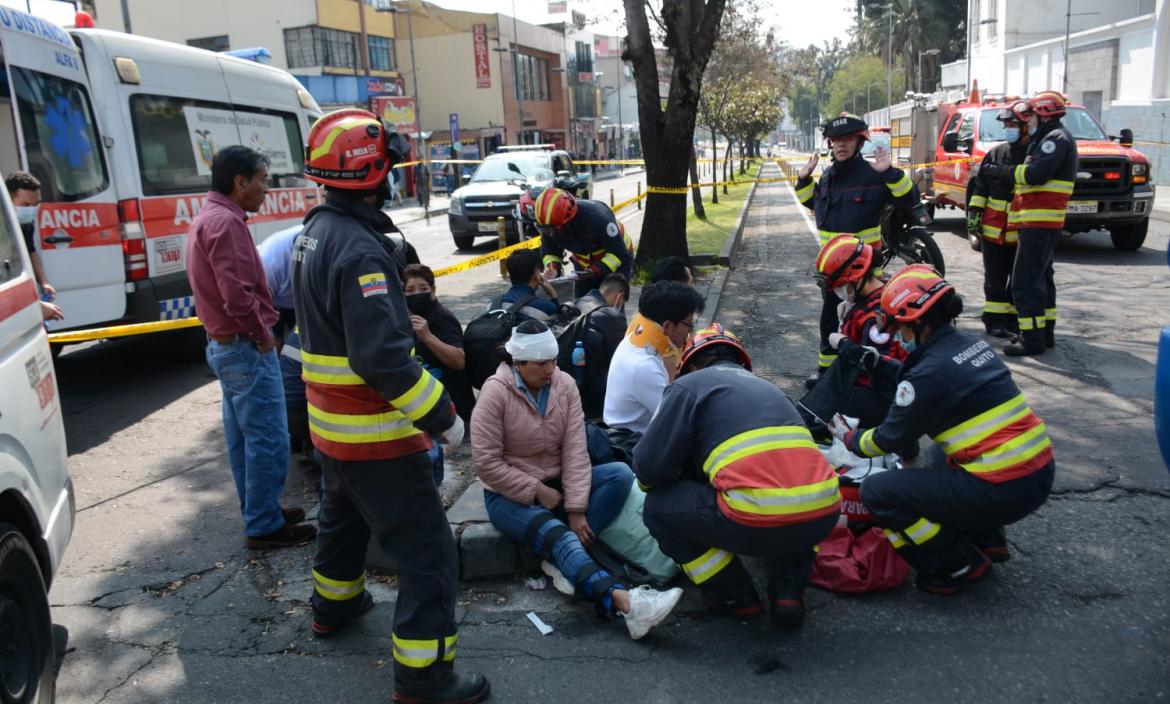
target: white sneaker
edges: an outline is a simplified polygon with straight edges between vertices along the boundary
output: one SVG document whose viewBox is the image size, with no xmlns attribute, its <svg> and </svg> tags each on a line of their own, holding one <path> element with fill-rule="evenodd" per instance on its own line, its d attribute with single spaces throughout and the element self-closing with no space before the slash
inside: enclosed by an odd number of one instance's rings
<svg viewBox="0 0 1170 704">
<path fill-rule="evenodd" d="M 683 590 L 679 588 L 673 588 L 663 592 L 656 591 L 648 586 L 644 585 L 630 591 L 630 610 L 628 614 L 623 614 L 627 628 L 632 639 L 637 640 L 643 637 L 655 626 L 662 622 L 676 605 L 683 595 Z"/>
<path fill-rule="evenodd" d="M 571 596 L 575 595 L 575 590 L 573 586 L 558 568 L 547 561 L 542 561 L 541 568 L 544 573 L 551 578 L 554 588 L 559 592 L 566 595 Z"/>
</svg>

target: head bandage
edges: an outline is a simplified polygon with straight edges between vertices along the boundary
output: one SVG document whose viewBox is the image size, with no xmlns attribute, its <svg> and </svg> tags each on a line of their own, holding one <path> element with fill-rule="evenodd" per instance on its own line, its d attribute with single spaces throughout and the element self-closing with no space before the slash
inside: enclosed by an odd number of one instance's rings
<svg viewBox="0 0 1170 704">
<path fill-rule="evenodd" d="M 514 329 L 511 337 L 505 345 L 505 349 L 514 361 L 543 361 L 552 360 L 558 358 L 559 348 L 556 338 L 550 330 L 539 333 L 531 334 L 519 333 Z"/>
</svg>

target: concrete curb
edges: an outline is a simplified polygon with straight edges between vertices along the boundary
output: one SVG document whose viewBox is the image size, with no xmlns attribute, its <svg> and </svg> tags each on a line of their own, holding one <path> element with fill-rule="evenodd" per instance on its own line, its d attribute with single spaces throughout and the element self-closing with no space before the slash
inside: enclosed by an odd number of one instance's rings
<svg viewBox="0 0 1170 704">
<path fill-rule="evenodd" d="M 708 290 L 705 301 L 704 314 L 700 317 L 701 325 L 709 325 L 715 319 L 730 272 L 735 266 L 737 258 L 735 253 L 741 241 L 747 218 L 759 184 L 757 181 L 752 186 L 746 199 L 736 222 L 729 234 L 718 256 L 705 255 L 691 258 L 692 265 L 709 265 L 718 264 L 725 267 L 715 274 L 715 278 Z"/>
<path fill-rule="evenodd" d="M 394 221 L 396 225 L 408 224 L 410 223 L 425 221 L 425 216 L 421 216 L 410 219 L 405 219 L 401 220 L 394 218 L 394 212 L 391 210 L 389 214 Z M 440 216 L 444 216 L 448 213 L 449 207 L 442 207 L 430 211 L 430 215 L 432 219 Z"/>
<path fill-rule="evenodd" d="M 1170 211 L 1165 211 L 1157 209 L 1152 209 L 1150 217 L 1163 222 L 1170 222 Z"/>
<path fill-rule="evenodd" d="M 752 185 L 736 223 L 724 244 L 718 258 L 718 263 L 729 268 L 734 268 L 736 261 L 735 253 L 741 240 L 746 221 L 747 215 L 753 202 L 756 191 L 759 185 L 758 181 Z"/>
</svg>

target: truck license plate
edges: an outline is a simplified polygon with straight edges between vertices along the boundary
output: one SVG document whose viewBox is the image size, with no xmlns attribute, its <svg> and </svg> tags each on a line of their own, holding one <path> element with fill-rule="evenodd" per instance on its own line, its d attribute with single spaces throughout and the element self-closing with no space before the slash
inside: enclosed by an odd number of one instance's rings
<svg viewBox="0 0 1170 704">
<path fill-rule="evenodd" d="M 1067 204 L 1066 213 L 1098 213 L 1098 202 L 1082 201 L 1071 201 Z"/>
<path fill-rule="evenodd" d="M 498 231 L 497 227 L 497 223 L 492 221 L 483 221 L 478 223 L 478 230 L 481 232 L 486 232 L 495 233 Z"/>
</svg>

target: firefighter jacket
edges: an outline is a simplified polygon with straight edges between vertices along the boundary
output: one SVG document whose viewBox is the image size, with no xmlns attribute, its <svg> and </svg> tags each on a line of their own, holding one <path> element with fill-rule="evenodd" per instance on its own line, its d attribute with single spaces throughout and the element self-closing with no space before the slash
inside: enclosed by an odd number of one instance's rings
<svg viewBox="0 0 1170 704">
<path fill-rule="evenodd" d="M 1067 204 L 1074 190 L 1078 161 L 1076 141 L 1058 120 L 1042 123 L 1028 147 L 1025 162 L 1015 167 L 1012 173 L 1015 191 L 1008 218 L 1009 224 L 1020 229 L 1063 229 Z"/>
<path fill-rule="evenodd" d="M 880 219 L 885 206 L 892 203 L 909 211 L 920 201 L 917 190 L 904 171 L 892 166 L 883 173 L 879 173 L 859 153 L 847 161 L 834 163 L 826 169 L 816 184 L 811 177 L 797 180 L 796 194 L 801 203 L 814 212 L 821 248 L 837 234 L 851 234 L 880 249 L 881 239 Z"/>
<path fill-rule="evenodd" d="M 883 329 L 878 320 L 878 315 L 881 308 L 881 297 L 884 290 L 884 286 L 855 301 L 854 305 L 845 312 L 840 329 L 845 338 L 838 347 L 838 353 L 847 359 L 860 355 L 865 347 L 873 348 L 879 354 L 872 366 L 872 371 L 884 381 L 894 382 L 902 360 L 906 359 L 906 353 L 899 340 L 893 335 Z M 867 387 L 872 385 L 871 375 L 862 373 L 857 379 L 857 383 Z"/>
<path fill-rule="evenodd" d="M 875 457 L 902 448 L 926 433 L 940 446 L 952 467 L 969 472 L 990 483 L 1001 483 L 1029 475 L 1053 462 L 1053 450 L 1043 422 L 1030 408 L 1008 370 L 986 341 L 948 326 L 938 329 L 903 362 L 894 401 L 884 421 L 876 428 L 853 431 L 844 438 L 849 451 L 863 457 Z"/>
<path fill-rule="evenodd" d="M 608 206 L 599 201 L 579 199 L 576 217 L 554 233 L 551 228 L 542 228 L 541 254 L 546 267 L 551 263 L 563 266 L 563 252 L 569 251 L 578 270 L 591 270 L 597 278 L 601 278 L 611 273 L 629 271 L 633 261 L 634 247 L 631 240 Z"/>
<path fill-rule="evenodd" d="M 327 192 L 326 203 L 313 209 L 305 218 L 305 229 L 295 242 L 293 256 L 293 281 L 311 437 L 315 447 L 329 457 L 342 461 L 391 459 L 427 450 L 432 446 L 426 431 L 440 433 L 454 422 L 453 406 L 442 384 L 419 365 L 412 354 L 413 337 L 392 244 L 380 231 L 384 214 L 375 207 L 349 195 Z"/>
<path fill-rule="evenodd" d="M 634 452 L 634 470 L 641 484 L 650 489 L 681 479 L 708 482 L 716 489 L 719 508 L 730 520 L 749 526 L 766 527 L 807 522 L 838 512 L 840 500 L 837 476 L 819 451 L 792 401 L 773 385 L 730 361 L 720 361 L 709 367 L 686 374 L 668 387 L 658 410 Z"/>
<path fill-rule="evenodd" d="M 991 243 L 1013 245 L 1018 244 L 1018 224 L 1010 224 L 1008 215 L 1014 192 L 1014 183 L 985 177 L 977 169 L 968 186 L 968 208 L 983 208 L 981 219 L 982 237 Z M 991 149 L 982 160 L 981 165 L 996 164 L 1013 168 L 1024 163 L 1027 146 L 1017 143 L 1002 143 Z"/>
</svg>

